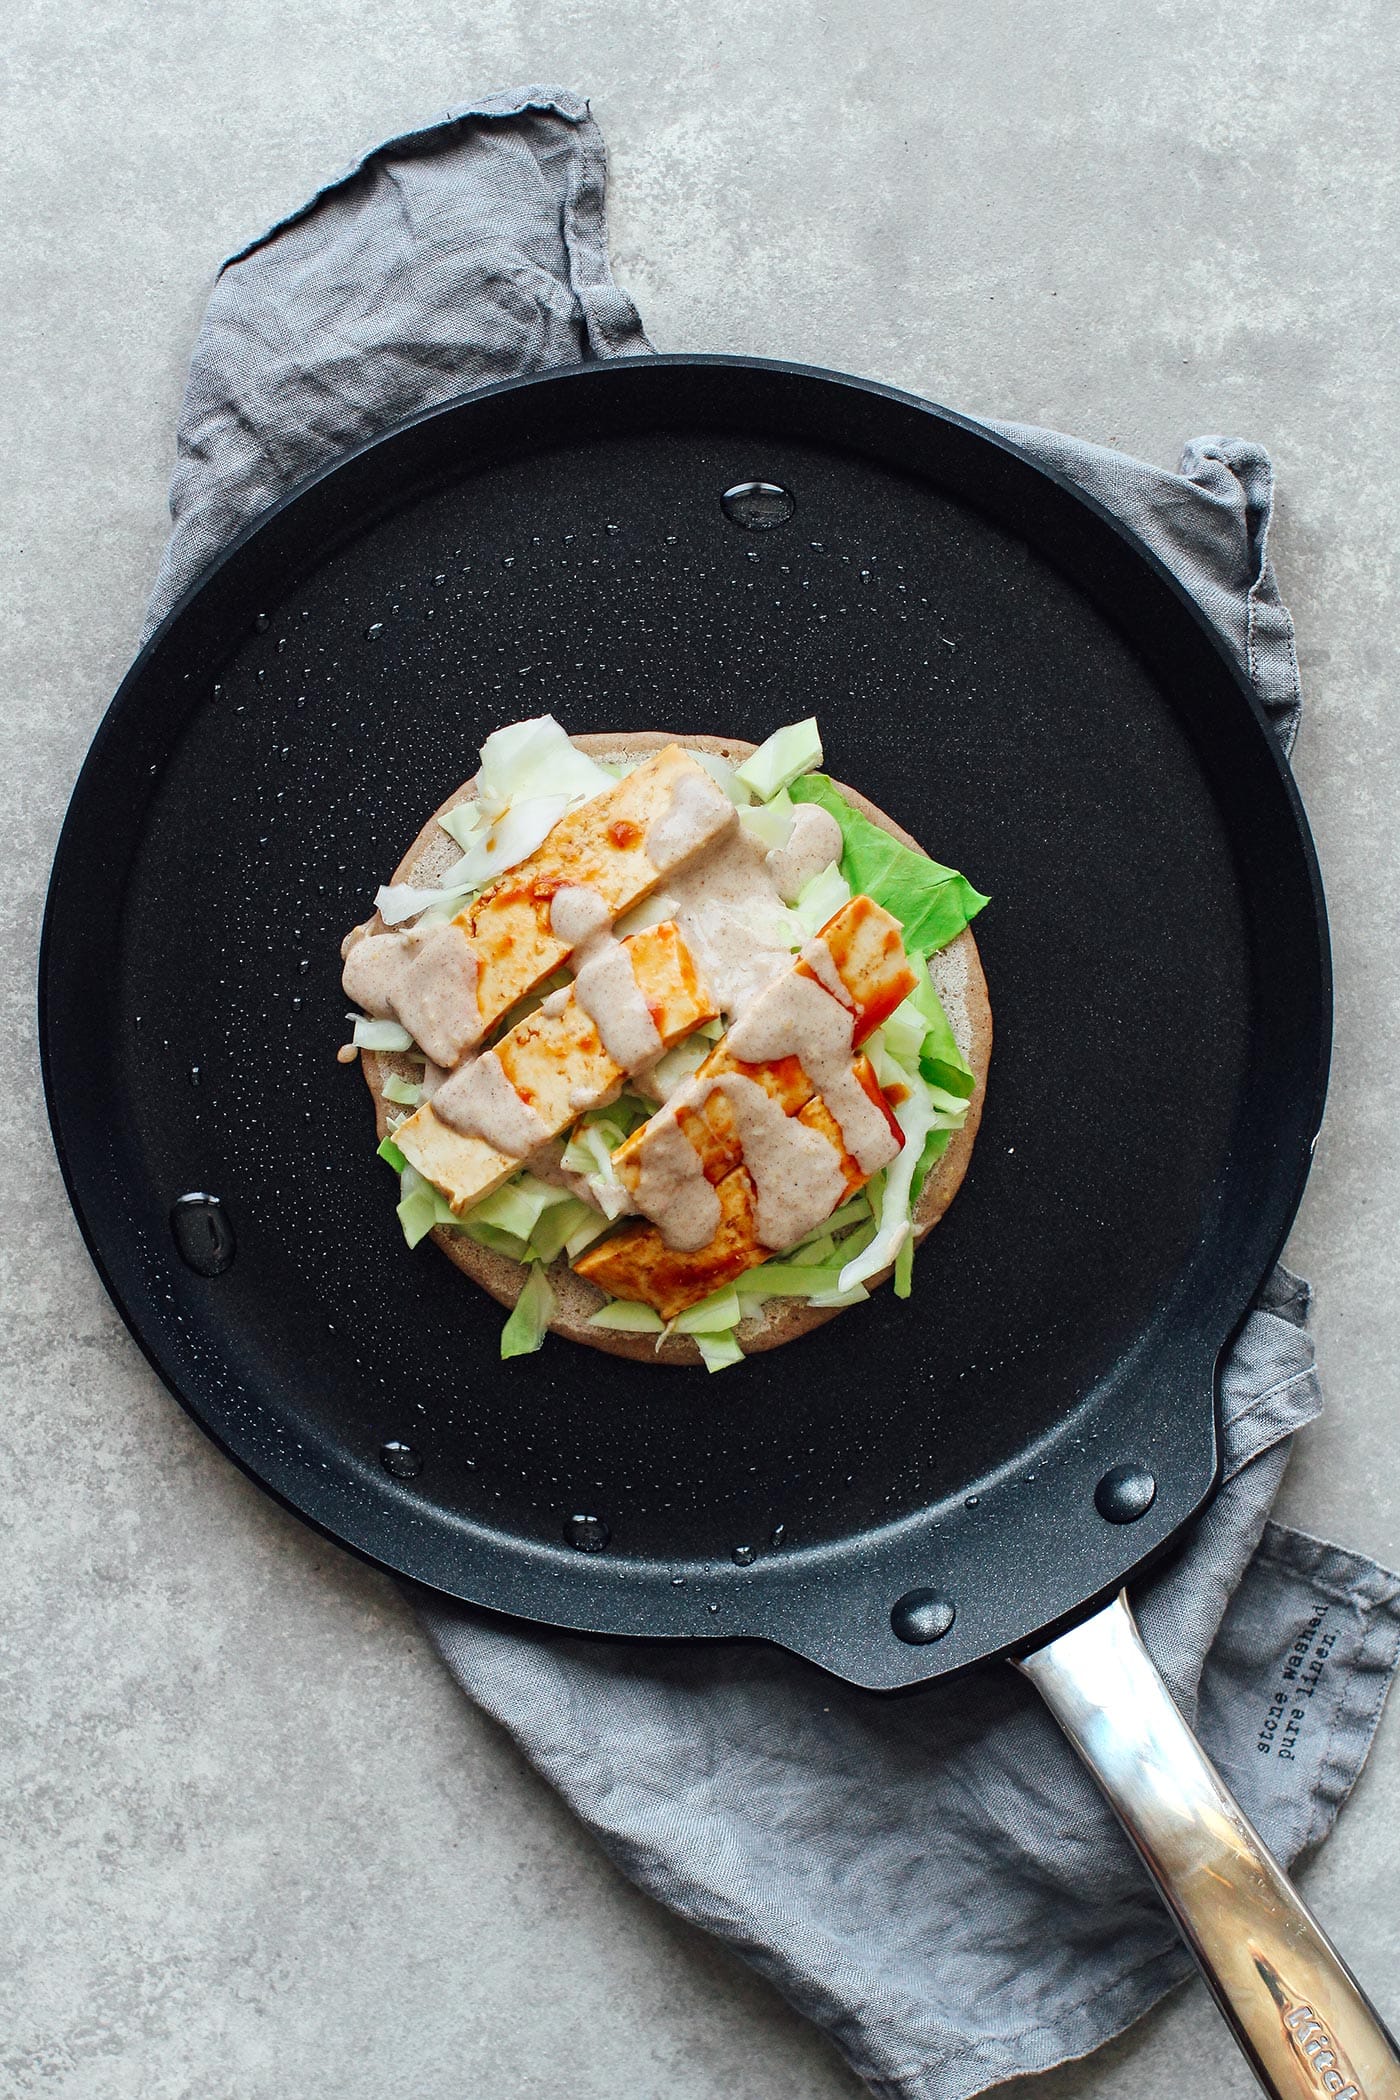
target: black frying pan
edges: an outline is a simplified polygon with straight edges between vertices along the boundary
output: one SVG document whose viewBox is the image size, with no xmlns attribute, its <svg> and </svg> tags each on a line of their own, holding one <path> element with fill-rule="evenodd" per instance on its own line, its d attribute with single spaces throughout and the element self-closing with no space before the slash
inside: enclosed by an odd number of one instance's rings
<svg viewBox="0 0 1400 2100">
<path fill-rule="evenodd" d="M 1148 552 L 1080 494 L 980 428 L 893 392 L 799 368 L 708 357 L 596 365 L 482 393 L 415 421 L 301 490 L 242 538 L 143 650 L 101 725 L 73 797 L 52 877 L 41 967 L 41 1036 L 50 1111 L 66 1182 L 93 1257 L 135 1337 L 179 1400 L 249 1474 L 333 1537 L 388 1567 L 474 1603 L 600 1634 L 770 1638 L 869 1688 L 897 1688 L 999 1653 L 1026 1661 L 1148 1851 L 1208 1845 L 1207 1882 L 1223 1882 L 1220 1794 L 1181 1821 L 1186 1750 L 1176 1742 L 1164 1837 L 1136 1798 L 1177 1717 L 1157 1707 L 1121 1605 L 1086 1619 L 1200 1510 L 1217 1478 L 1215 1367 L 1293 1218 L 1323 1106 L 1331 1013 L 1325 911 L 1305 818 L 1275 741 L 1213 630 Z M 717 1377 L 608 1359 L 560 1341 L 502 1368 L 498 1309 L 431 1252 L 403 1248 L 361 1081 L 333 1063 L 343 1031 L 338 939 L 495 725 L 549 708 L 574 732 L 652 726 L 754 737 L 815 709 L 831 766 L 995 897 L 978 926 L 998 1035 L 986 1114 L 966 1188 L 919 1258 L 911 1303 L 883 1294 L 801 1341 Z M 1223 1951 L 1198 1917 L 1187 1926 L 1275 2091 L 1318 2091 L 1309 2023 L 1350 2049 L 1367 2094 L 1400 2092 L 1388 2046 L 1336 1959 L 1219 1982 Z M 1132 1758 L 1105 1746 L 1108 1648 L 1131 1681 Z M 1239 1855 L 1283 1946 L 1301 1913 L 1271 1886 L 1252 1837 Z M 790 491 L 754 519 L 721 495 L 754 480 Z"/>
</svg>

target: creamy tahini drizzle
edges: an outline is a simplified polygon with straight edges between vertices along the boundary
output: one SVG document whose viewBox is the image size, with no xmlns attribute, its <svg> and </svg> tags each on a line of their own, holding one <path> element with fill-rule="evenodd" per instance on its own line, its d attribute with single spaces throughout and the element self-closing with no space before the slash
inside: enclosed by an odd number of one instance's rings
<svg viewBox="0 0 1400 2100">
<path fill-rule="evenodd" d="M 433 1062 L 453 1066 L 482 1033 L 477 998 L 477 957 L 462 929 L 450 923 L 400 932 L 372 934 L 355 928 L 344 946 L 343 987 L 347 996 L 372 1016 L 397 1019 Z"/>
<path fill-rule="evenodd" d="M 840 975 L 828 944 L 819 937 L 814 937 L 801 949 L 801 958 L 818 978 L 826 990 L 844 1006 L 854 1012 L 854 1003 Z"/>
<path fill-rule="evenodd" d="M 647 1124 L 647 1141 L 641 1149 L 639 1181 L 632 1195 L 637 1211 L 656 1223 L 668 1248 L 691 1253 L 709 1244 L 719 1229 L 722 1214 L 720 1199 L 706 1176 L 700 1155 L 679 1126 L 674 1107 L 667 1105 Z M 702 1101 L 706 1088 L 697 1089 Z"/>
<path fill-rule="evenodd" d="M 768 871 L 780 897 L 789 904 L 795 903 L 805 886 L 827 866 L 840 858 L 844 843 L 840 825 L 830 813 L 818 805 L 804 803 L 797 806 L 791 831 L 784 846 L 770 850 L 766 857 Z"/>
<path fill-rule="evenodd" d="M 838 1151 L 821 1132 L 808 1129 L 759 1084 L 741 1074 L 729 1073 L 690 1083 L 680 1106 L 699 1111 L 717 1094 L 727 1103 L 755 1194 L 755 1236 L 762 1245 L 774 1250 L 788 1247 L 819 1225 L 837 1207 L 846 1188 Z M 648 1126 L 634 1201 L 637 1211 L 656 1223 L 667 1246 L 677 1251 L 695 1251 L 711 1242 L 721 1223 L 721 1201 L 705 1174 L 702 1157 L 686 1136 L 674 1103 L 660 1110 Z"/>
<path fill-rule="evenodd" d="M 840 1129 L 843 1143 L 867 1177 L 892 1160 L 900 1147 L 884 1115 L 866 1093 L 853 1070 L 853 1014 L 819 983 L 793 970 L 772 985 L 730 1028 L 728 1042 L 732 1054 L 743 1063 L 762 1063 L 796 1056 L 816 1094 L 820 1095 Z"/>
<path fill-rule="evenodd" d="M 755 1082 L 735 1073 L 716 1080 L 733 1115 L 743 1152 L 743 1162 L 753 1181 L 756 1195 L 755 1235 L 761 1244 L 775 1250 L 789 1247 L 821 1223 L 838 1206 L 846 1187 L 837 1150 L 821 1132 L 810 1130 Z"/>
<path fill-rule="evenodd" d="M 606 901 L 596 889 L 584 884 L 562 886 L 555 894 L 550 905 L 551 930 L 572 948 L 586 942 L 589 937 L 610 926 L 611 914 Z"/>
<path fill-rule="evenodd" d="M 502 1155 L 521 1160 L 549 1140 L 550 1130 L 512 1085 L 494 1049 L 462 1065 L 437 1087 L 432 1096 L 432 1109 L 439 1119 L 465 1134 L 477 1136 Z"/>
<path fill-rule="evenodd" d="M 791 967 L 792 955 L 785 938 L 788 925 L 765 863 L 764 849 L 736 824 L 709 849 L 667 878 L 666 893 L 703 981 L 722 1012 L 731 1016 L 740 1011 L 774 978 Z"/>
<path fill-rule="evenodd" d="M 608 906 L 597 891 L 581 884 L 558 890 L 551 904 L 551 927 L 560 939 L 569 941 L 574 950 L 573 997 L 593 1021 L 606 1052 L 623 1071 L 630 1074 L 654 1061 L 662 1053 L 662 1040 L 635 976 L 628 948 L 612 934 Z"/>
<path fill-rule="evenodd" d="M 665 808 L 648 824 L 644 841 L 646 856 L 659 873 L 668 873 L 737 826 L 737 811 L 725 793 L 702 769 L 696 768 L 685 771 L 674 783 Z"/>
</svg>

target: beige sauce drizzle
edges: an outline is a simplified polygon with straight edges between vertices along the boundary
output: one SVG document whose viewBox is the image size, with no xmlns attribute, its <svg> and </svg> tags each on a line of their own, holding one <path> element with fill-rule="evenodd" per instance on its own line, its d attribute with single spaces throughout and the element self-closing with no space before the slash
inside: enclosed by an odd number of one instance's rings
<svg viewBox="0 0 1400 2100">
<path fill-rule="evenodd" d="M 465 1134 L 477 1136 L 502 1155 L 521 1160 L 548 1140 L 550 1134 L 544 1122 L 514 1089 L 495 1051 L 490 1051 L 458 1068 L 435 1092 L 432 1099 L 433 1112 L 449 1126 Z"/>
<path fill-rule="evenodd" d="M 815 1092 L 821 1096 L 840 1129 L 844 1144 L 867 1177 L 889 1162 L 900 1148 L 882 1112 L 866 1094 L 852 1068 L 853 1015 L 818 983 L 793 970 L 773 985 L 731 1027 L 727 1042 L 736 1059 L 746 1063 L 764 1063 L 796 1055 Z"/>
<path fill-rule="evenodd" d="M 606 901 L 598 891 L 590 886 L 580 884 L 562 887 L 553 896 L 550 911 L 551 929 L 561 941 L 574 948 L 610 924 L 612 915 Z"/>
<path fill-rule="evenodd" d="M 722 1092 L 733 1116 L 743 1151 L 743 1162 L 754 1183 L 756 1194 L 755 1237 L 773 1251 L 790 1247 L 824 1221 L 839 1204 L 846 1188 L 838 1151 L 823 1133 L 809 1129 L 755 1082 L 740 1075 L 726 1075 L 713 1083 Z"/>
<path fill-rule="evenodd" d="M 737 826 L 737 810 L 722 789 L 699 766 L 685 770 L 674 782 L 666 807 L 648 824 L 644 841 L 647 857 L 659 873 L 667 874 Z"/>
<path fill-rule="evenodd" d="M 804 945 L 801 951 L 801 959 L 813 972 L 827 991 L 854 1014 L 854 1002 L 841 977 L 827 942 L 819 937 L 815 937 Z"/>
<path fill-rule="evenodd" d="M 628 949 L 612 935 L 607 904 L 597 891 L 581 884 L 558 890 L 551 904 L 551 928 L 573 948 L 574 981 L 571 994 L 594 1023 L 605 1051 L 622 1070 L 629 1073 L 661 1055 L 662 1041 L 644 997 L 637 984 Z"/>
<path fill-rule="evenodd" d="M 629 1073 L 653 1061 L 662 1053 L 662 1040 L 634 974 L 630 954 L 621 942 L 602 934 L 589 942 L 574 983 L 574 997 L 596 1026 L 605 1050 L 617 1065 Z"/>
<path fill-rule="evenodd" d="M 705 1175 L 701 1157 L 682 1131 L 672 1108 L 661 1109 L 647 1126 L 647 1142 L 641 1151 L 640 1175 L 633 1196 L 637 1211 L 657 1224 L 666 1245 L 675 1251 L 692 1252 L 708 1245 L 719 1230 L 722 1215 L 719 1197 Z"/>
<path fill-rule="evenodd" d="M 704 983 L 723 1014 L 735 1015 L 776 977 L 790 968 L 793 956 L 783 940 L 785 929 L 781 905 L 767 870 L 762 847 L 738 826 L 667 882 L 675 904 L 676 916 Z"/>
<path fill-rule="evenodd" d="M 451 1066 L 479 1039 L 482 1030 L 477 999 L 477 958 L 465 933 L 453 923 L 375 935 L 356 928 L 346 943 L 342 985 L 348 997 L 372 1016 L 396 1019 L 435 1063 Z"/>
<path fill-rule="evenodd" d="M 767 868 L 781 898 L 788 904 L 795 903 L 806 884 L 833 862 L 840 860 L 844 843 L 840 825 L 830 812 L 815 804 L 802 803 L 797 806 L 791 831 L 784 846 L 770 850 L 767 856 Z"/>
</svg>

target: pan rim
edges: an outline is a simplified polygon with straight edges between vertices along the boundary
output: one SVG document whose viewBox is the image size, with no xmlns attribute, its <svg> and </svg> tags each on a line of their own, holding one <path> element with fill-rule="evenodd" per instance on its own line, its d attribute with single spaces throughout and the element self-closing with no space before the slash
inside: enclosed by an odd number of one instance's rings
<svg viewBox="0 0 1400 2100">
<path fill-rule="evenodd" d="M 196 1399 L 184 1390 L 122 1293 L 103 1252 L 67 1139 L 52 1036 L 60 873 L 84 796 L 138 699 L 147 668 L 176 624 L 219 574 L 309 492 L 414 430 L 492 399 L 541 389 L 614 383 L 617 373 L 703 368 L 745 371 L 811 381 L 884 401 L 962 432 L 1052 485 L 1127 548 L 1189 617 L 1245 705 L 1288 810 L 1299 843 L 1318 937 L 1313 1007 L 1313 1076 L 1306 1103 L 1312 1129 L 1320 1126 L 1330 1056 L 1332 979 L 1324 894 L 1315 850 L 1296 781 L 1257 696 L 1209 617 L 1140 537 L 1072 480 L 983 423 L 894 387 L 801 363 L 709 353 L 673 354 L 589 362 L 473 389 L 417 413 L 300 482 L 248 524 L 190 585 L 141 647 L 99 722 L 74 787 L 55 848 L 43 919 L 38 970 L 40 1057 L 47 1109 L 64 1187 L 94 1266 L 143 1355 L 182 1406 L 249 1477 L 316 1529 L 372 1564 L 455 1598 L 465 1595 L 460 1585 L 435 1581 L 358 1543 L 270 1481 L 213 1427 Z M 1232 1335 L 1287 1236 L 1307 1182 L 1308 1157 L 1299 1155 L 1279 1213 L 1272 1251 L 1253 1284 L 1234 1293 L 1230 1307 Z M 1077 1615 L 1115 1589 L 1124 1578 L 1170 1548 L 1180 1527 L 1177 1521 L 1075 1608 Z M 736 1637 L 732 1624 L 704 1624 L 696 1611 L 687 1611 L 684 1624 L 651 1626 L 643 1638 Z M 904 1651 L 899 1678 L 881 1676 L 880 1684 L 921 1680 L 948 1667 L 937 1651 Z M 782 1565 L 800 1580 L 806 1562 L 829 1569 L 855 1546 L 786 1553 Z M 546 1623 L 627 1637 L 633 1628 L 596 1625 L 597 1611 L 585 1609 L 571 1622 L 550 1613 Z M 537 1553 L 572 1568 L 578 1565 L 564 1546 L 532 1548 L 510 1538 L 505 1554 L 529 1560 Z M 790 1639 L 765 1629 L 755 1635 L 742 1628 L 737 1637 L 774 1638 L 807 1653 L 796 1630 Z M 916 1532 L 926 1519 L 926 1512 L 898 1519 L 891 1532 Z M 985 1654 L 1024 1646 L 1045 1630 L 1040 1625 Z M 751 1595 L 771 1577 L 761 1568 L 745 1570 Z M 522 1605 L 487 1597 L 483 1609 L 520 1610 Z M 1197 1492 L 1194 1508 L 1206 1501 L 1214 1485 L 1214 1473 Z M 380 1481 L 378 1487 L 411 1501 L 411 1490 Z"/>
</svg>

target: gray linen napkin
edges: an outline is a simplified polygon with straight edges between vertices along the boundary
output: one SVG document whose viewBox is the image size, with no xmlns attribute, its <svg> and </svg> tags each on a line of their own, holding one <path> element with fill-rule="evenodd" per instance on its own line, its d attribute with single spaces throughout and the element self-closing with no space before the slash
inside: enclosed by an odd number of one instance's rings
<svg viewBox="0 0 1400 2100">
<path fill-rule="evenodd" d="M 951 2100 L 1087 2051 L 1126 2025 L 1188 1971 L 1188 1958 L 1097 1795 L 1028 1688 L 1000 1664 L 898 1699 L 863 1693 L 758 1645 L 616 1643 L 535 1629 L 417 1593 L 422 1621 L 460 1685 L 504 1725 L 630 1876 L 661 1900 L 719 1935 L 826 2028 L 874 2091 L 906 2100 Z M 229 537 L 296 481 L 410 413 L 481 383 L 578 359 L 648 350 L 635 309 L 611 281 L 605 241 L 603 145 L 581 98 L 552 88 L 499 94 L 376 148 L 222 268 L 198 339 L 180 424 L 171 539 L 152 601 L 148 631 Z M 1281 1859 L 1290 1862 L 1324 1838 L 1363 1764 L 1400 1649 L 1400 1577 L 1268 1520 L 1294 1431 L 1320 1410 L 1305 1285 L 1279 1269 L 1263 1291 L 1223 1369 L 1224 1487 L 1187 1544 L 1136 1600 L 1147 1641 L 1216 1760 Z M 1213 438 L 1189 444 L 1176 474 L 1041 429 L 995 425 L 1125 518 L 1195 594 L 1246 668 L 1287 750 L 1301 704 L 1292 627 L 1269 568 L 1270 464 L 1258 445 Z"/>
</svg>

